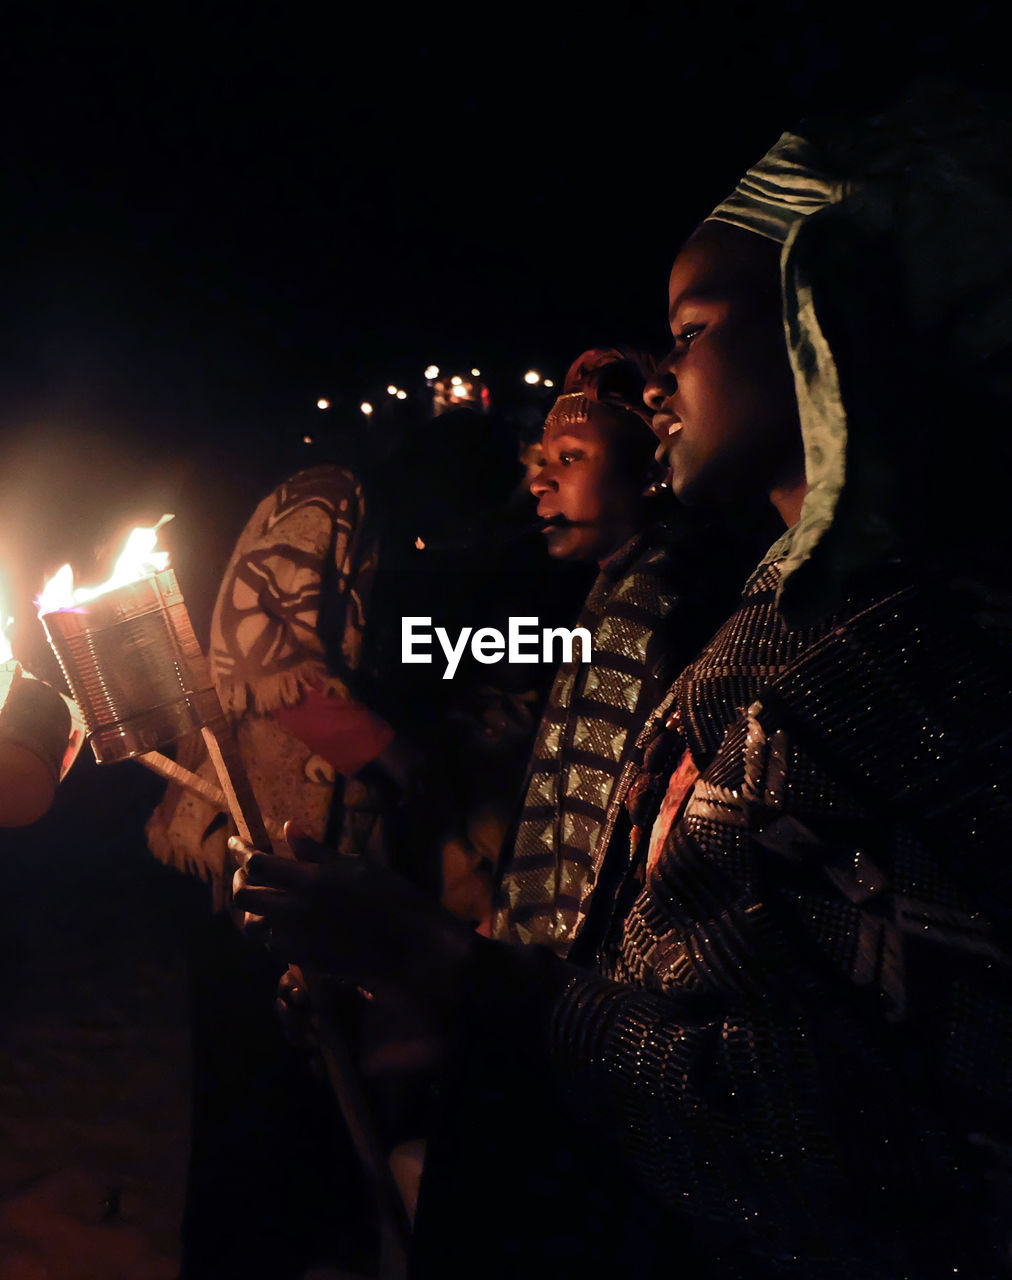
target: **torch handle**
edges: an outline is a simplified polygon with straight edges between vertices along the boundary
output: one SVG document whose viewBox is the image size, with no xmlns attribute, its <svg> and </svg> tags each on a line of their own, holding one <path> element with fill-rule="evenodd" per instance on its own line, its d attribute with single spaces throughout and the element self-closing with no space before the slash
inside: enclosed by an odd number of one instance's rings
<svg viewBox="0 0 1012 1280">
<path fill-rule="evenodd" d="M 380 1230 L 380 1280 L 405 1280 L 410 1221 L 404 1200 L 394 1178 L 352 1058 L 339 1028 L 328 1014 L 321 977 L 307 972 L 305 976 L 310 998 L 319 1015 L 321 1053 L 328 1078 L 357 1153 L 371 1185 L 378 1211 Z M 201 731 L 240 837 L 254 848 L 271 849 L 266 827 L 231 729 L 223 714 L 206 720 Z"/>
<path fill-rule="evenodd" d="M 254 848 L 269 851 L 271 847 L 267 830 L 248 776 L 242 762 L 234 736 L 222 715 L 219 720 L 213 720 L 203 725 L 201 732 L 240 838 Z"/>
</svg>

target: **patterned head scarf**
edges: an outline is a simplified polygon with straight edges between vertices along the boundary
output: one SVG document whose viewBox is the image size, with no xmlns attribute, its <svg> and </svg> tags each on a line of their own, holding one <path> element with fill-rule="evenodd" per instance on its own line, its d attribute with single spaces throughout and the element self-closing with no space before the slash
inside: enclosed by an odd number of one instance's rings
<svg viewBox="0 0 1012 1280">
<path fill-rule="evenodd" d="M 555 401 L 545 420 L 545 427 L 564 427 L 588 421 L 597 405 L 606 407 L 628 431 L 625 435 L 627 457 L 638 469 L 641 464 L 650 467 L 656 444 L 652 431 L 650 413 L 643 400 L 645 386 L 656 366 L 654 358 L 646 353 L 632 348 L 601 348 L 585 350 L 569 367 L 563 386 L 563 392 Z"/>
<path fill-rule="evenodd" d="M 1012 325 L 1012 210 L 1008 195 L 1010 162 L 992 111 L 943 86 L 930 86 L 891 112 L 868 119 L 816 124 L 801 135 L 787 132 L 709 217 L 780 243 L 784 326 L 800 412 L 809 488 L 798 525 L 792 530 L 782 571 L 781 606 L 793 623 L 834 608 L 848 576 L 888 555 L 931 544 L 945 530 L 951 554 L 960 524 L 969 529 L 961 544 L 985 555 L 990 536 L 983 490 L 990 475 L 1006 476 L 1012 463 L 1007 434 L 987 430 L 1007 412 Z M 973 433 L 971 449 L 962 448 L 938 425 L 937 400 L 953 391 Z"/>
<path fill-rule="evenodd" d="M 629 414 L 650 430 L 650 414 L 643 401 L 644 387 L 656 368 L 654 357 L 635 349 L 601 347 L 586 350 L 571 363 L 564 380 L 563 391 L 547 415 L 546 423 L 586 420 L 594 403 L 604 404 L 619 414 Z"/>
</svg>

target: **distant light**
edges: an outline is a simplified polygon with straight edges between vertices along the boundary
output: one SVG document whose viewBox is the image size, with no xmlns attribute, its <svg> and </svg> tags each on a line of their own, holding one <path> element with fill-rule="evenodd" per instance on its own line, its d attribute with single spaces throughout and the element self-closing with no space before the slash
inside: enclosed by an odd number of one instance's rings
<svg viewBox="0 0 1012 1280">
<path fill-rule="evenodd" d="M 451 379 L 451 386 L 456 387 L 462 385 L 462 378 L 459 376 L 453 376 Z"/>
<path fill-rule="evenodd" d="M 370 416 L 374 411 L 374 407 L 369 401 L 365 401 L 360 404 L 360 410 L 363 415 Z"/>
<path fill-rule="evenodd" d="M 425 549 L 425 543 L 421 536 L 417 536 L 414 544 L 417 549 L 421 550 Z"/>
<path fill-rule="evenodd" d="M 387 393 L 392 396 L 397 395 L 398 389 L 395 385 L 389 384 L 386 389 Z"/>
<path fill-rule="evenodd" d="M 471 368 L 471 375 L 474 377 L 481 377 L 480 370 L 476 368 Z"/>
<path fill-rule="evenodd" d="M 438 378 L 440 372 L 439 367 L 431 363 L 424 371 L 424 377 L 428 380 L 433 380 Z"/>
<path fill-rule="evenodd" d="M 402 390 L 396 390 L 396 398 L 399 400 L 404 400 L 408 397 L 406 391 Z"/>
<path fill-rule="evenodd" d="M 311 444 L 313 442 L 313 438 L 308 435 L 303 435 L 303 443 L 307 444 Z"/>
<path fill-rule="evenodd" d="M 317 408 L 321 410 L 329 409 L 330 405 L 330 401 L 325 398 L 320 398 L 317 402 Z"/>
<path fill-rule="evenodd" d="M 524 375 L 524 382 L 529 385 L 537 385 L 541 380 L 541 376 L 539 372 L 533 369 L 527 371 Z"/>
<path fill-rule="evenodd" d="M 553 380 L 546 377 L 543 381 L 543 385 L 547 388 L 551 388 L 555 385 Z"/>
<path fill-rule="evenodd" d="M 451 396 L 458 398 L 465 397 L 467 394 L 467 388 L 462 385 L 452 387 L 451 392 Z"/>
</svg>

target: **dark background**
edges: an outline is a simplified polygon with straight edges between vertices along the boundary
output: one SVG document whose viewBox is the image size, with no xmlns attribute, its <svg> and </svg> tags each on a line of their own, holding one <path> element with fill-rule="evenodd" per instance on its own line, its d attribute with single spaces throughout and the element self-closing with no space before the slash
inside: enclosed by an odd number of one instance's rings
<svg viewBox="0 0 1012 1280">
<path fill-rule="evenodd" d="M 0 584 L 17 654 L 37 674 L 60 680 L 30 603 L 45 575 L 69 558 L 83 581 L 99 581 L 128 527 L 176 512 L 164 535 L 201 638 L 231 545 L 256 501 L 299 462 L 307 433 L 317 457 L 361 427 L 360 400 L 384 403 L 388 381 L 421 396 L 425 365 L 482 370 L 500 411 L 534 406 L 521 375 L 531 365 L 556 378 L 586 345 L 624 341 L 664 348 L 666 274 L 680 241 L 783 130 L 809 111 L 875 108 L 915 75 L 942 73 L 971 85 L 1003 86 L 1008 45 L 992 4 L 939 6 L 679 3 L 598 8 L 476 5 L 468 11 L 383 4 L 290 6 L 6 7 L 0 26 Z M 172 1276 L 187 1147 L 188 1073 L 184 954 L 207 911 L 197 885 L 153 863 L 141 829 L 163 785 L 135 763 L 98 769 L 86 749 L 41 824 L 0 836 L 0 1252 L 46 1259 L 54 1278 Z"/>
<path fill-rule="evenodd" d="M 39 640 L 29 605 L 44 573 L 70 557 L 86 579 L 129 524 L 176 511 L 166 536 L 201 633 L 219 572 L 252 502 L 298 459 L 303 434 L 338 436 L 360 423 L 359 400 L 383 401 L 388 381 L 420 393 L 427 363 L 458 371 L 479 365 L 500 408 L 523 398 L 522 372 L 532 365 L 557 378 L 586 345 L 624 340 L 663 347 L 665 274 L 680 240 L 777 136 L 807 111 L 875 106 L 918 72 L 954 74 L 974 85 L 1001 83 L 1005 45 L 991 4 L 949 6 L 670 3 L 597 8 L 516 5 L 459 9 L 378 5 L 188 8 L 182 6 L 8 10 L 0 43 L 0 570 L 8 581 L 16 644 L 31 657 Z M 314 408 L 319 395 L 334 403 L 326 416 Z"/>
</svg>

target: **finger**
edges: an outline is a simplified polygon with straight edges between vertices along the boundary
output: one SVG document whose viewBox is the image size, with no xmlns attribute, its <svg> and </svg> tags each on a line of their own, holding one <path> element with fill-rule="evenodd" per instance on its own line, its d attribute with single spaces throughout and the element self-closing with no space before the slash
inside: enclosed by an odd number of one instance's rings
<svg viewBox="0 0 1012 1280">
<path fill-rule="evenodd" d="M 227 842 L 227 847 L 234 856 L 239 866 L 244 865 L 246 860 L 256 851 L 253 846 L 245 842 L 239 836 L 231 836 Z"/>
<path fill-rule="evenodd" d="M 267 943 L 271 928 L 262 916 L 247 912 L 243 912 L 238 922 L 245 935 L 255 942 Z"/>
<path fill-rule="evenodd" d="M 247 886 L 235 895 L 234 904 L 237 908 L 251 914 L 261 916 L 272 929 L 291 929 L 297 932 L 304 922 L 306 914 L 304 906 L 299 899 L 283 891 L 272 888 Z"/>
<path fill-rule="evenodd" d="M 300 970 L 295 966 L 290 966 L 279 982 L 278 987 L 279 998 L 290 1006 L 304 1008 L 311 1005 L 310 997 Z"/>
<path fill-rule="evenodd" d="M 315 883 L 317 876 L 317 868 L 310 864 L 303 864 L 288 858 L 252 851 L 249 855 L 243 869 L 246 884 L 306 891 Z"/>
<path fill-rule="evenodd" d="M 306 835 L 294 820 L 290 820 L 285 823 L 284 834 L 285 841 L 292 853 L 294 859 L 302 863 L 318 864 L 329 862 L 333 857 L 335 851 L 329 849 Z"/>
</svg>

